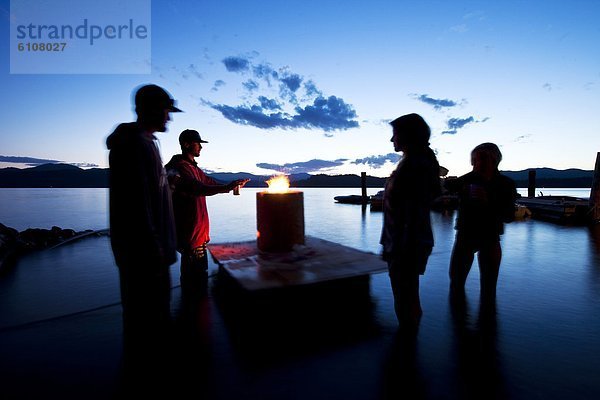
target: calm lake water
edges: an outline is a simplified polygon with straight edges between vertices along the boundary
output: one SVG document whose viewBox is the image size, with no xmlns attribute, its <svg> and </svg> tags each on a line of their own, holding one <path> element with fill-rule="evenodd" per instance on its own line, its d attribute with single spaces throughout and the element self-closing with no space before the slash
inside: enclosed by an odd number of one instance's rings
<svg viewBox="0 0 600 400">
<path fill-rule="evenodd" d="M 482 335 L 477 322 L 479 293 L 477 261 L 467 281 L 467 315 L 460 326 L 449 308 L 447 267 L 453 243 L 455 214 L 431 213 L 436 244 L 420 286 L 424 313 L 411 366 L 424 398 L 464 398 L 473 375 L 483 363 L 490 371 L 489 393 L 492 398 L 531 399 L 600 399 L 600 239 L 587 227 L 562 226 L 535 220 L 517 221 L 507 225 L 502 241 L 503 257 L 497 293 L 497 311 L 493 336 Z M 114 354 L 118 354 L 119 319 L 103 311 L 75 314 L 79 312 L 119 304 L 118 277 L 106 237 L 89 239 L 24 257 L 10 274 L 0 278 L 0 383 L 5 375 L 25 380 L 27 376 L 49 374 L 43 381 L 59 394 L 61 390 L 49 383 L 93 358 L 93 365 L 87 367 L 96 378 L 80 378 L 83 384 L 103 392 L 97 380 L 111 381 L 115 368 Z M 394 354 L 394 336 L 397 328 L 387 274 L 376 274 L 370 280 L 371 316 L 376 333 L 317 351 L 261 363 L 259 369 L 236 357 L 230 334 L 216 306 L 211 305 L 213 363 L 211 367 L 217 383 L 223 383 L 214 398 L 322 398 L 316 393 L 328 393 L 328 398 L 361 399 L 378 398 L 389 355 Z M 0 189 L 0 222 L 15 229 L 60 227 L 78 230 L 108 228 L 107 189 Z M 304 191 L 306 234 L 378 254 L 382 215 L 360 206 L 334 203 L 333 196 L 360 193 L 360 189 L 308 189 Z M 218 195 L 208 199 L 213 243 L 254 240 L 256 229 L 255 194 L 259 189 L 243 189 L 240 196 Z M 589 197 L 589 189 L 541 189 L 545 193 Z M 479 357 L 487 339 L 491 339 L 491 356 Z M 83 333 L 73 327 L 80 323 L 87 327 Z M 73 314 L 70 318 L 55 320 L 46 319 Z M 173 266 L 174 283 L 179 271 Z M 32 374 L 13 372 L 20 368 Z M 352 332 L 339 332 L 340 338 Z M 119 307 L 112 311 L 118 317 Z"/>
</svg>

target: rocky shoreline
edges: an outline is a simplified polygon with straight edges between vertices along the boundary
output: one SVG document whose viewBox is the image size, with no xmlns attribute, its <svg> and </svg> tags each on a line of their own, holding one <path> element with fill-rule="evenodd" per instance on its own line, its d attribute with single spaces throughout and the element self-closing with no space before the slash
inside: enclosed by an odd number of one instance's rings
<svg viewBox="0 0 600 400">
<path fill-rule="evenodd" d="M 37 251 L 49 248 L 83 237 L 94 234 L 102 234 L 107 231 L 99 231 L 87 230 L 78 232 L 72 229 L 65 229 L 55 226 L 50 229 L 30 228 L 20 232 L 14 228 L 8 227 L 0 223 L 0 273 L 4 272 L 10 266 L 14 264 L 18 257 L 32 251 Z"/>
</svg>

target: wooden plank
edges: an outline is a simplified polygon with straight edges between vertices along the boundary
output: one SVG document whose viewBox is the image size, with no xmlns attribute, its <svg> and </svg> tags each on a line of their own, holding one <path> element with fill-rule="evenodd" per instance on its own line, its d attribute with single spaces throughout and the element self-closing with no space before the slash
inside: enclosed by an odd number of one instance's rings
<svg viewBox="0 0 600 400">
<path fill-rule="evenodd" d="M 209 245 L 208 248 L 213 258 L 223 271 L 240 284 L 243 288 L 251 291 L 301 285 L 307 285 L 315 283 L 379 273 L 387 271 L 387 265 L 379 255 L 359 250 L 315 237 L 306 236 L 306 244 L 302 246 L 296 246 L 293 251 L 285 253 L 261 253 L 258 249 L 255 241 L 218 244 Z"/>
</svg>

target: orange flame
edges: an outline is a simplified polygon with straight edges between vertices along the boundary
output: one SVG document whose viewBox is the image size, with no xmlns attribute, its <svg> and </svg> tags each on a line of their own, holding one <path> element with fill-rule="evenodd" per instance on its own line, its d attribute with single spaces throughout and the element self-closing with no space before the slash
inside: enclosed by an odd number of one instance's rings
<svg viewBox="0 0 600 400">
<path fill-rule="evenodd" d="M 289 188 L 290 184 L 288 177 L 284 175 L 278 175 L 280 176 L 275 176 L 266 181 L 268 185 L 267 193 L 287 193 Z"/>
</svg>

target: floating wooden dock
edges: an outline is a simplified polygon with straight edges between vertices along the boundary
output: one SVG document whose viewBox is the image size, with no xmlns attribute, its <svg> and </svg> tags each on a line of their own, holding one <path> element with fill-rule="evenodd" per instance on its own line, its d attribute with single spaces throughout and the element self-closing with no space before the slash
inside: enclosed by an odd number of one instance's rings
<svg viewBox="0 0 600 400">
<path fill-rule="evenodd" d="M 258 249 L 255 241 L 251 241 L 209 245 L 208 249 L 221 271 L 234 280 L 245 290 L 252 291 L 308 285 L 370 275 L 387 271 L 387 264 L 376 254 L 362 251 L 336 243 L 310 236 L 306 236 L 306 242 L 304 246 L 296 246 L 293 251 L 284 253 L 261 253 Z"/>
<path fill-rule="evenodd" d="M 588 199 L 569 196 L 539 196 L 534 198 L 526 197 L 517 198 L 517 204 L 528 208 L 532 214 L 532 218 L 551 221 L 566 224 L 574 224 L 578 225 L 590 222 L 590 208 Z"/>
</svg>

